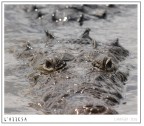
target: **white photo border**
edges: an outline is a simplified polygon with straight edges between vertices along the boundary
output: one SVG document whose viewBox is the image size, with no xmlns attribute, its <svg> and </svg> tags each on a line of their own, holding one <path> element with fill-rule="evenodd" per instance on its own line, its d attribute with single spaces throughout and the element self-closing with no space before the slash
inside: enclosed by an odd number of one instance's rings
<svg viewBox="0 0 144 126">
<path fill-rule="evenodd" d="M 112 124 L 110 123 L 119 124 L 128 124 L 141 123 L 141 1 L 2 1 L 1 4 L 1 14 L 2 18 L 1 23 L 1 61 L 2 61 L 1 68 L 1 77 L 2 75 L 1 82 L 2 86 L 1 87 L 1 94 L 2 92 L 1 99 L 1 123 L 6 124 L 12 123 L 17 124 L 43 124 L 41 123 L 46 124 L 97 124 L 95 123 L 102 124 Z M 90 4 L 110 4 L 108 3 L 115 4 L 137 4 L 138 13 L 137 18 L 138 16 L 138 23 L 137 25 L 138 31 L 137 35 L 138 34 L 137 38 L 138 42 L 137 41 L 138 47 L 137 53 L 138 55 L 138 101 L 138 111 L 137 115 L 5 115 L 4 112 L 4 5 L 9 4 L 34 4 L 32 3 L 37 4 L 66 4 L 64 3 L 71 4 L 81 4 L 85 3 Z M 13 122 L 9 121 L 9 118 L 21 118 L 21 121 L 19 122 Z M 23 117 L 23 120 L 27 120 L 26 121 L 22 121 L 22 119 Z"/>
</svg>

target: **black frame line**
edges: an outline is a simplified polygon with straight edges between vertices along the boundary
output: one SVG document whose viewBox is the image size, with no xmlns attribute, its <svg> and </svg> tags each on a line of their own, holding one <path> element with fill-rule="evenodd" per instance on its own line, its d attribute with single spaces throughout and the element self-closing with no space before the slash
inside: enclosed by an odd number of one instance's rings
<svg viewBox="0 0 144 126">
<path fill-rule="evenodd" d="M 140 34 L 137 36 L 140 37 L 140 50 L 137 51 L 140 51 L 140 63 L 136 65 L 140 65 L 140 73 L 137 74 L 140 74 L 140 106 L 139 104 L 140 108 L 140 122 L 4 122 L 2 121 L 3 119 L 3 106 L 4 108 L 2 101 L 3 103 L 3 94 L 4 96 L 3 92 L 1 95 L 1 123 L 4 124 L 141 124 L 141 5 L 141 1 L 1 1 L 1 17 L 2 15 L 1 20 L 1 47 L 2 45 L 1 52 L 1 68 L 5 67 L 4 66 L 3 61 L 4 60 L 3 57 L 4 53 L 3 55 L 3 49 L 4 51 L 3 47 L 4 43 L 3 42 L 4 38 L 3 37 L 4 33 L 3 32 L 3 23 L 4 23 L 3 21 L 4 17 L 3 13 L 4 9 L 3 11 L 3 5 L 8 3 L 21 3 L 23 2 L 32 4 L 34 3 L 36 4 L 45 2 L 46 3 L 54 3 L 58 2 L 73 3 L 81 2 L 84 3 L 105 3 L 103 2 L 112 3 L 110 2 L 115 3 L 123 2 L 126 3 L 136 3 L 140 5 L 139 11 L 140 17 L 139 16 L 140 20 L 138 23 L 137 21 L 139 28 L 140 26 Z M 1 70 L 1 85 L 2 83 L 1 88 L 1 93 L 3 89 L 3 83 L 4 77 L 3 79 L 4 72 L 2 68 Z"/>
</svg>

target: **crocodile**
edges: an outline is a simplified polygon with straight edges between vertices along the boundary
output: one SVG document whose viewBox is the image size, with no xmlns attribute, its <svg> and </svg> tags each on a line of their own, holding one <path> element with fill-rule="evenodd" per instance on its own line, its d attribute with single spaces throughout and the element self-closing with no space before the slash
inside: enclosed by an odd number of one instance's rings
<svg viewBox="0 0 144 126">
<path fill-rule="evenodd" d="M 127 50 L 119 44 L 118 39 L 109 45 L 105 45 L 105 51 L 99 51 L 103 48 L 103 44 L 94 49 L 92 43 L 91 46 L 92 50 L 86 50 L 81 51 L 79 55 L 76 55 L 72 53 L 61 53 L 61 54 L 56 51 L 55 53 L 47 53 L 42 49 L 41 51 L 31 47 L 30 41 L 25 47 L 27 49 L 23 49 L 22 53 L 20 58 L 28 60 L 29 66 L 32 68 L 33 72 L 28 75 L 28 78 L 34 89 L 35 85 L 39 87 L 35 92 L 41 92 L 40 94 L 38 103 L 34 104 L 34 107 L 32 103 L 30 107 L 38 108 L 46 114 L 118 114 L 118 112 L 112 107 L 120 104 L 120 102 L 123 97 L 122 93 L 124 88 L 124 85 L 127 80 L 128 75 L 128 71 L 120 71 L 118 64 L 126 58 L 129 54 L 128 50 Z M 86 30 L 82 34 L 77 40 L 85 41 L 86 38 L 91 43 L 93 39 L 89 35 L 90 29 L 86 28 Z M 72 43 L 64 43 L 67 44 L 80 44 L 74 42 Z M 70 41 L 75 41 L 75 39 L 71 39 Z M 31 52 L 28 56 L 28 52 L 31 51 Z M 84 44 L 85 46 L 88 44 Z M 31 58 L 31 60 L 27 59 Z"/>
</svg>

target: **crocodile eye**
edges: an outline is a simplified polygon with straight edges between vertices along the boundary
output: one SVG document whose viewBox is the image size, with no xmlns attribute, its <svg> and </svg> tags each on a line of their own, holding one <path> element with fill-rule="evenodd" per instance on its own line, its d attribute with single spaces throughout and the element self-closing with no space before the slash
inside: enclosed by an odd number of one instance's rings
<svg viewBox="0 0 144 126">
<path fill-rule="evenodd" d="M 112 63 L 111 59 L 108 59 L 106 62 L 105 66 L 107 67 L 105 68 L 112 68 Z"/>
<path fill-rule="evenodd" d="M 48 66 L 48 68 L 53 66 L 51 62 L 47 60 L 46 59 L 46 63 L 45 64 L 47 68 Z"/>
</svg>

